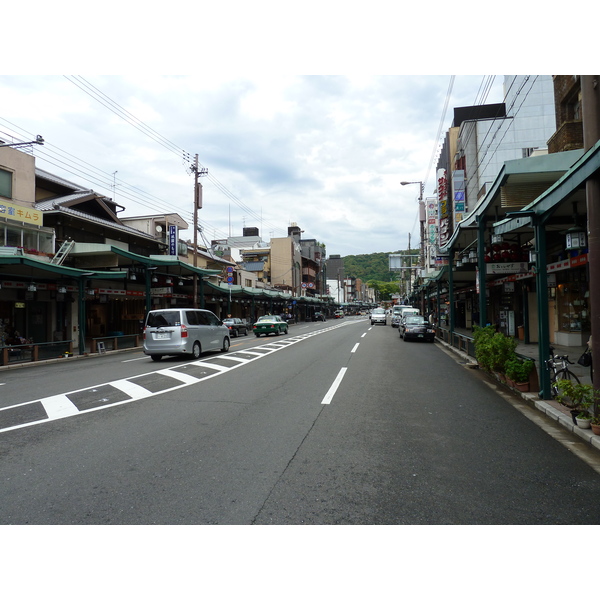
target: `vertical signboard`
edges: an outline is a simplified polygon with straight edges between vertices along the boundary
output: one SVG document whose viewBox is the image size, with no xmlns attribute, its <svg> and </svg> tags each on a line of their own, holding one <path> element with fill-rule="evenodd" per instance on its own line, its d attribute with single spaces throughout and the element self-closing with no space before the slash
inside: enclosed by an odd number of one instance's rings
<svg viewBox="0 0 600 600">
<path fill-rule="evenodd" d="M 169 255 L 177 256 L 177 226 L 173 225 L 169 225 Z"/>
<path fill-rule="evenodd" d="M 427 231 L 426 235 L 428 250 L 427 254 L 429 258 L 429 266 L 435 266 L 435 257 L 437 253 L 438 245 L 438 213 L 437 200 L 434 198 L 427 198 L 426 202 L 427 218 Z"/>
<path fill-rule="evenodd" d="M 456 225 L 463 220 L 466 211 L 465 188 L 465 174 L 464 170 L 457 170 L 453 172 L 452 182 L 453 194 L 454 225 Z"/>
<path fill-rule="evenodd" d="M 451 225 L 450 220 L 451 214 L 451 210 L 448 205 L 448 187 L 446 169 L 438 169 L 437 174 L 438 207 L 440 220 L 439 231 L 439 245 L 444 246 L 450 238 L 451 232 Z"/>
</svg>

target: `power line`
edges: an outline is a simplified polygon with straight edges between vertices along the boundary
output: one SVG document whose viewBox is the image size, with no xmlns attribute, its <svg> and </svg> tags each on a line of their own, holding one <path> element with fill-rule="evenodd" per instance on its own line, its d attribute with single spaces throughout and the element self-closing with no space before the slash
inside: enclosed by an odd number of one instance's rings
<svg viewBox="0 0 600 600">
<path fill-rule="evenodd" d="M 170 151 L 181 157 L 187 163 L 191 165 L 191 154 L 178 146 L 150 127 L 143 122 L 110 98 L 82 77 L 71 77 L 65 76 L 65 78 L 87 94 L 148 137 Z M 215 187 L 219 191 L 230 199 L 242 210 L 258 221 L 261 217 L 256 212 L 246 205 L 212 174 L 209 168 L 207 178 Z M 278 231 L 283 231 L 281 228 L 267 222 L 269 227 Z M 207 168 L 203 164 L 199 163 L 200 168 Z"/>
</svg>

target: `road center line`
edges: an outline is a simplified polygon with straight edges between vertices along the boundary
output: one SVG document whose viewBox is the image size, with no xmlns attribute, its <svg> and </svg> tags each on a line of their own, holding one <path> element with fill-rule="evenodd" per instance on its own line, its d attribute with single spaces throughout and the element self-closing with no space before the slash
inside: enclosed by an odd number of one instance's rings
<svg viewBox="0 0 600 600">
<path fill-rule="evenodd" d="M 340 371 L 337 376 L 321 403 L 324 404 L 330 404 L 347 370 L 347 367 L 343 367 Z"/>
<path fill-rule="evenodd" d="M 351 349 L 351 353 L 355 353 L 358 348 L 359 344 L 360 343 L 356 343 L 352 350 Z"/>
</svg>

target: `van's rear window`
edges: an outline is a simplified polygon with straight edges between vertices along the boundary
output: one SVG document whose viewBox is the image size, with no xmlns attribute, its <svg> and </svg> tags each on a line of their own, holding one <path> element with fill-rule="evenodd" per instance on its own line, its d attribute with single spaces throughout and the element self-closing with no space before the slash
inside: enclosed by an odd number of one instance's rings
<svg viewBox="0 0 600 600">
<path fill-rule="evenodd" d="M 180 326 L 181 325 L 180 318 L 181 313 L 178 311 L 164 311 L 157 313 L 149 313 L 148 316 L 146 326 L 151 327 Z"/>
</svg>

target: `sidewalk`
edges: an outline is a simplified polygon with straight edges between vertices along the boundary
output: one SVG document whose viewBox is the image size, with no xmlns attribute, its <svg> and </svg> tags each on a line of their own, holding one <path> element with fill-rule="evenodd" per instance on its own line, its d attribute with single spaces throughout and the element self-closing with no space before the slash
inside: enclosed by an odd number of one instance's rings
<svg viewBox="0 0 600 600">
<path fill-rule="evenodd" d="M 587 384 L 591 384 L 590 371 L 590 367 L 583 367 L 576 362 L 586 349 L 586 346 L 577 347 L 573 346 L 561 346 L 554 344 L 550 344 L 553 346 L 555 355 L 567 355 L 570 361 L 575 364 L 569 365 L 569 369 L 578 377 L 581 383 Z M 537 372 L 540 373 L 538 350 L 538 344 L 534 343 L 526 344 L 519 341 L 516 351 L 517 353 L 531 358 L 535 360 Z"/>
<path fill-rule="evenodd" d="M 537 392 L 520 392 L 497 380 L 498 385 L 502 385 L 515 394 L 555 421 L 563 427 L 591 445 L 595 449 L 600 450 L 600 436 L 594 435 L 590 429 L 581 429 L 574 423 L 569 409 L 552 400 L 540 400 Z M 591 384 L 590 369 L 577 365 L 577 360 L 585 350 L 585 346 L 579 347 L 553 345 L 555 355 L 567 355 L 574 364 L 568 367 L 584 384 Z M 516 350 L 518 354 L 532 358 L 536 364 L 537 373 L 540 373 L 538 350 L 538 343 L 525 344 L 520 341 Z M 459 355 L 468 363 L 476 365 L 476 360 L 436 337 L 436 341 L 453 352 Z M 464 330 L 463 334 L 472 336 L 472 334 Z M 490 373 L 489 377 L 494 378 Z"/>
</svg>

